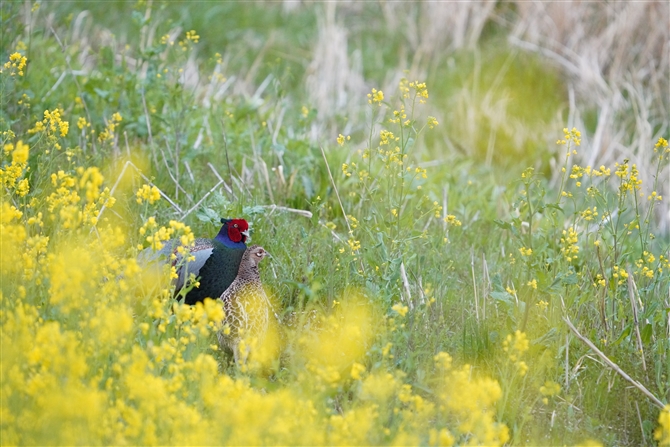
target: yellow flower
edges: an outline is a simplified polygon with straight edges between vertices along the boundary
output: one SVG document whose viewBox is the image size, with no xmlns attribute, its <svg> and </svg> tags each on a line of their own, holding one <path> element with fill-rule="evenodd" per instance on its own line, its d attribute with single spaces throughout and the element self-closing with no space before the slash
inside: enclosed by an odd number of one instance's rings
<svg viewBox="0 0 670 447">
<path fill-rule="evenodd" d="M 669 146 L 668 142 L 665 138 L 661 137 L 660 136 L 657 142 L 654 147 L 654 150 L 655 152 L 659 150 L 660 149 L 666 149 L 666 152 Z"/>
<path fill-rule="evenodd" d="M 77 127 L 81 130 L 82 130 L 86 127 L 90 127 L 90 125 L 84 117 L 79 117 L 77 123 Z"/>
<path fill-rule="evenodd" d="M 438 430 L 433 428 L 429 432 L 429 445 L 432 446 L 446 447 L 450 447 L 454 445 L 456 441 L 455 437 L 445 428 Z"/>
<path fill-rule="evenodd" d="M 444 352 L 439 352 L 439 353 L 435 355 L 433 359 L 437 367 L 441 369 L 446 370 L 450 369 L 452 365 L 452 358 L 448 353 Z"/>
<path fill-rule="evenodd" d="M 536 302 L 536 306 L 542 311 L 546 310 L 548 306 L 548 302 L 543 300 L 540 300 L 537 304 Z"/>
<path fill-rule="evenodd" d="M 357 380 L 361 380 L 361 376 L 366 370 L 365 366 L 357 362 L 354 362 L 352 366 L 350 375 L 352 379 Z"/>
<path fill-rule="evenodd" d="M 399 314 L 399 315 L 403 317 L 407 314 L 408 310 L 409 310 L 407 306 L 400 304 L 402 303 L 398 303 L 393 306 L 392 305 L 392 310 Z"/>
<path fill-rule="evenodd" d="M 503 343 L 503 347 L 504 351 L 512 353 L 516 352 L 521 355 L 529 349 L 529 341 L 525 333 L 518 330 L 512 335 L 508 335 Z"/>
<path fill-rule="evenodd" d="M 186 39 L 195 42 L 193 43 L 198 43 L 199 41 L 200 36 L 196 34 L 196 32 L 195 30 L 191 30 L 186 33 Z"/>
<path fill-rule="evenodd" d="M 16 144 L 14 149 L 12 153 L 12 162 L 17 164 L 22 165 L 26 164 L 29 156 L 29 146 L 23 143 L 20 139 Z"/>
<path fill-rule="evenodd" d="M 155 203 L 156 201 L 160 200 L 160 192 L 158 188 L 154 185 L 150 186 L 145 183 L 136 193 L 136 200 L 138 204 L 140 204 L 147 200 L 151 204 Z"/>
<path fill-rule="evenodd" d="M 6 69 L 15 69 L 19 76 L 23 76 L 25 67 L 27 62 L 27 58 L 16 51 L 15 53 L 10 54 L 9 61 L 5 63 L 3 67 Z M 10 72 L 11 76 L 14 76 L 14 71 L 13 70 Z"/>
<path fill-rule="evenodd" d="M 460 220 L 456 219 L 457 218 L 453 215 L 447 215 L 444 219 L 444 220 L 447 224 L 457 226 L 461 226 L 462 224 Z"/>
<path fill-rule="evenodd" d="M 532 250 L 531 248 L 523 247 L 519 249 L 519 253 L 520 252 L 522 256 L 529 256 L 532 254 Z"/>
<path fill-rule="evenodd" d="M 552 396 L 557 395 L 559 394 L 561 390 L 561 386 L 557 383 L 553 381 L 546 381 L 544 385 L 540 387 L 540 393 L 544 396 Z"/>
<path fill-rule="evenodd" d="M 369 94 L 367 95 L 369 104 L 376 104 L 380 106 L 381 106 L 381 104 L 384 99 L 384 95 L 382 91 L 377 89 L 373 88 Z"/>
<path fill-rule="evenodd" d="M 670 403 L 663 408 L 660 413 L 658 418 L 659 426 L 655 429 L 654 434 L 654 439 L 659 442 L 659 446 L 670 446 Z"/>
<path fill-rule="evenodd" d="M 578 240 L 578 234 L 574 228 L 569 228 L 567 231 L 565 230 L 562 231 L 563 236 L 560 241 L 561 245 L 561 253 L 565 256 L 566 261 L 570 262 L 576 259 L 578 255 L 580 248 L 577 244 Z M 589 212 L 586 216 L 588 217 L 593 215 L 593 212 Z M 595 207 L 594 210 L 595 213 Z"/>
</svg>

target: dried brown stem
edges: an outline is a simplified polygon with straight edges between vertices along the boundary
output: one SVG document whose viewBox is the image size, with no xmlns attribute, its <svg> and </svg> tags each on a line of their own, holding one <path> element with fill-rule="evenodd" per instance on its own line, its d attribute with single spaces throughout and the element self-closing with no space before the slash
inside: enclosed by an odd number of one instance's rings
<svg viewBox="0 0 670 447">
<path fill-rule="evenodd" d="M 574 334 L 578 338 L 584 343 L 608 365 L 613 370 L 639 390 L 652 401 L 652 403 L 662 410 L 664 406 L 662 401 L 655 396 L 645 387 L 640 383 L 632 378 L 595 346 L 590 340 L 579 333 L 568 317 L 563 317 L 563 319 Z"/>
</svg>

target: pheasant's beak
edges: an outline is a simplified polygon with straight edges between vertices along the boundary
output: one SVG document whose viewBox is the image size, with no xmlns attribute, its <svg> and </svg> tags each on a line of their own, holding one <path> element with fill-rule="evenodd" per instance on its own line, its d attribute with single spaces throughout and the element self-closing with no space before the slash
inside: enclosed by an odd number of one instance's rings
<svg viewBox="0 0 670 447">
<path fill-rule="evenodd" d="M 250 239 L 250 233 L 248 229 L 239 233 L 241 233 L 241 234 Z"/>
</svg>

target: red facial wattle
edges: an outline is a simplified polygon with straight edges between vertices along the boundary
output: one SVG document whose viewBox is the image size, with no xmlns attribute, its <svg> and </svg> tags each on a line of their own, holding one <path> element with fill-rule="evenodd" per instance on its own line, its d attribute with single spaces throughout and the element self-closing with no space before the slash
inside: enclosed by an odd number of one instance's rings
<svg viewBox="0 0 670 447">
<path fill-rule="evenodd" d="M 228 222 L 228 236 L 232 242 L 236 243 L 241 242 L 246 242 L 247 237 L 245 233 L 248 231 L 249 227 L 247 221 L 243 219 L 234 219 Z"/>
</svg>

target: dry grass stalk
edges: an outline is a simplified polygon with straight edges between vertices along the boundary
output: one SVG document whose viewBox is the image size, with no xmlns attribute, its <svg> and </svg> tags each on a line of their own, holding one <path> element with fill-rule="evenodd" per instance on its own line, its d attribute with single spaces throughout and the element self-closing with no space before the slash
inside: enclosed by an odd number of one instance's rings
<svg viewBox="0 0 670 447">
<path fill-rule="evenodd" d="M 563 320 L 565 321 L 569 328 L 575 335 L 579 339 L 589 347 L 607 365 L 644 394 L 660 409 L 664 409 L 664 404 L 645 387 L 640 383 L 633 379 L 616 364 L 612 361 L 587 338 L 580 334 L 579 332 L 572 323 L 569 318 L 563 316 Z"/>
</svg>

